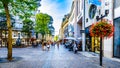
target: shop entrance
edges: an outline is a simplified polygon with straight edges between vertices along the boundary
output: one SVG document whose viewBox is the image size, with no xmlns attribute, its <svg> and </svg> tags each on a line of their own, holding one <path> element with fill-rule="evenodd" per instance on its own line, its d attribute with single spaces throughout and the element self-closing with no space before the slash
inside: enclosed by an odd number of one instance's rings
<svg viewBox="0 0 120 68">
<path fill-rule="evenodd" d="M 92 37 L 92 51 L 98 53 L 100 53 L 100 37 Z"/>
<path fill-rule="evenodd" d="M 88 28 L 85 28 L 86 38 L 86 46 L 85 47 L 86 51 L 92 51 L 92 49 L 91 38 L 89 30 L 90 27 L 86 27 Z"/>
</svg>

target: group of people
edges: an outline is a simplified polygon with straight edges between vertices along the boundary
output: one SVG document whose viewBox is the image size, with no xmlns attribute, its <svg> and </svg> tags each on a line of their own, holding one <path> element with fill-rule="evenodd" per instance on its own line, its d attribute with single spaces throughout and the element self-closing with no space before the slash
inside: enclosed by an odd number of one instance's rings
<svg viewBox="0 0 120 68">
<path fill-rule="evenodd" d="M 42 49 L 43 51 L 48 50 L 49 51 L 51 46 L 53 46 L 57 45 L 58 50 L 59 48 L 59 42 L 46 41 L 43 41 L 42 39 L 42 43 L 41 46 L 42 44 Z"/>
<path fill-rule="evenodd" d="M 37 47 L 39 44 L 41 46 L 43 51 L 47 51 L 45 50 L 49 51 L 51 46 L 55 47 L 55 44 L 59 50 L 59 46 L 61 43 L 61 41 L 53 41 L 55 42 L 48 40 L 49 41 L 43 40 L 40 41 L 35 41 L 31 42 L 33 47 Z"/>
<path fill-rule="evenodd" d="M 51 42 L 49 41 L 42 41 L 42 50 L 44 51 L 45 50 L 49 50 L 51 45 Z"/>
</svg>

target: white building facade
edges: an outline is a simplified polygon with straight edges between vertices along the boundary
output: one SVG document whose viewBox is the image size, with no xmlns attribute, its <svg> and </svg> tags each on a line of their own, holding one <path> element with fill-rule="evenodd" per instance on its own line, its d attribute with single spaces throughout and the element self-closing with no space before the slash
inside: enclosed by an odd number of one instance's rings
<svg viewBox="0 0 120 68">
<path fill-rule="evenodd" d="M 100 49 L 100 38 L 98 37 L 91 37 L 90 34 L 89 30 L 91 25 L 92 25 L 92 24 L 97 22 L 96 18 L 97 16 L 101 17 L 101 15 L 105 15 L 105 11 L 108 10 L 109 12 L 108 16 L 104 17 L 104 19 L 106 19 L 110 21 L 113 21 L 113 11 L 112 13 L 113 9 L 113 2 L 112 1 L 114 0 L 101 0 L 100 5 L 97 5 L 90 3 L 90 0 L 85 0 L 85 32 L 86 36 L 85 34 L 86 38 L 86 42 L 84 43 L 86 43 L 85 47 L 87 51 L 92 51 L 98 53 L 99 53 Z M 102 43 L 103 47 L 103 52 L 105 57 L 109 57 L 109 58 L 113 57 L 113 37 L 112 37 L 108 39 L 105 38 Z"/>
<path fill-rule="evenodd" d="M 71 8 L 70 15 L 68 22 L 68 28 L 69 26 L 68 33 L 69 31 L 69 36 L 72 36 L 76 38 L 77 33 L 76 32 L 75 17 L 75 2 L 73 0 Z"/>
</svg>

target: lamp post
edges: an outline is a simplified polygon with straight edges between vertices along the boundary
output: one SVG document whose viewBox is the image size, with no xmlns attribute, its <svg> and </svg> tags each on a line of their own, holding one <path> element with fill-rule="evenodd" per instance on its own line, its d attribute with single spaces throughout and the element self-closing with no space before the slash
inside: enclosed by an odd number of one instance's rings
<svg viewBox="0 0 120 68">
<path fill-rule="evenodd" d="M 100 37 L 100 60 L 99 58 L 100 62 L 100 66 L 102 66 L 102 58 L 103 54 L 102 45 L 102 37 Z M 101 17 L 97 16 L 96 15 L 96 20 L 99 21 L 99 20 L 102 21 L 102 19 L 108 15 L 109 14 L 109 10 L 105 10 L 105 15 L 101 15 Z"/>
<path fill-rule="evenodd" d="M 105 15 L 101 15 L 101 17 L 97 16 L 96 15 L 96 19 L 97 21 L 101 20 L 109 14 L 109 10 L 105 10 Z"/>
</svg>

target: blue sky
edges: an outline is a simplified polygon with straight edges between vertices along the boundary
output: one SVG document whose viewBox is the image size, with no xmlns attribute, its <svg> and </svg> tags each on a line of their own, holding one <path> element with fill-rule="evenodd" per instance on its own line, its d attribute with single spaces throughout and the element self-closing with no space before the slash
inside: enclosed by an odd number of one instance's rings
<svg viewBox="0 0 120 68">
<path fill-rule="evenodd" d="M 46 13 L 52 16 L 54 21 L 53 20 L 53 25 L 55 28 L 55 34 L 56 36 L 59 32 L 59 30 L 62 20 L 62 19 L 64 16 L 66 14 L 70 12 L 72 3 L 73 0 L 41 0 L 40 4 L 41 2 L 41 6 L 39 7 L 40 11 L 40 12 L 45 13 Z"/>
</svg>

